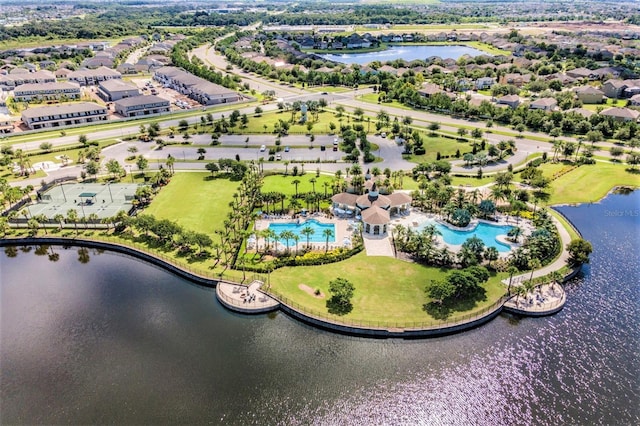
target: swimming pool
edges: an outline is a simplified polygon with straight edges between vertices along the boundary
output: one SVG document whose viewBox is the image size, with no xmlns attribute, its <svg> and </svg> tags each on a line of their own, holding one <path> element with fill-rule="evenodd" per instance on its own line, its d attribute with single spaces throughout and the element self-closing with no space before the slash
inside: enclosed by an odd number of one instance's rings
<svg viewBox="0 0 640 426">
<path fill-rule="evenodd" d="M 331 223 L 322 223 L 314 219 L 310 219 L 302 222 L 270 223 L 268 228 L 280 236 L 283 231 L 291 231 L 300 237 L 299 242 L 301 244 L 306 244 L 308 238 L 301 231 L 308 226 L 315 231 L 309 238 L 310 243 L 326 243 L 326 236 L 322 233 L 326 229 L 330 229 L 332 232 L 332 237 L 328 238 L 330 243 L 335 242 L 335 225 Z M 289 241 L 289 246 L 293 246 L 297 243 L 293 239 Z M 279 242 L 285 245 L 287 244 L 286 240 L 279 238 Z"/>
<path fill-rule="evenodd" d="M 511 247 L 508 245 L 500 242 L 495 238 L 499 235 L 506 235 L 513 226 L 505 225 L 494 225 L 481 222 L 472 230 L 464 231 L 454 230 L 442 224 L 432 221 L 427 221 L 418 226 L 418 231 L 430 224 L 434 224 L 446 243 L 452 245 L 461 245 L 469 238 L 476 236 L 482 240 L 486 247 L 494 246 L 499 252 L 504 253 L 510 251 Z"/>
</svg>

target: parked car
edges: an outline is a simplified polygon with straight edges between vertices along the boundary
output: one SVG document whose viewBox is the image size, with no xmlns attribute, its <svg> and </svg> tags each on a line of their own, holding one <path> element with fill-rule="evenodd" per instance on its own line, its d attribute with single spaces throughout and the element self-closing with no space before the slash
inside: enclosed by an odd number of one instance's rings
<svg viewBox="0 0 640 426">
<path fill-rule="evenodd" d="M 290 147 L 289 146 L 285 146 L 284 151 L 284 152 L 288 152 L 290 151 Z"/>
<path fill-rule="evenodd" d="M 264 145 L 261 145 L 260 150 L 260 152 L 264 152 L 266 149 L 266 145 L 262 144 Z"/>
</svg>

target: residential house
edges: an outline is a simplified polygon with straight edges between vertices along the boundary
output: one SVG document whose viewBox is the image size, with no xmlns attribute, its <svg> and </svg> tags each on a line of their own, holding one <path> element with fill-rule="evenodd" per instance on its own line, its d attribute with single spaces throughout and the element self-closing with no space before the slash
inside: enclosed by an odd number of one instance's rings
<svg viewBox="0 0 640 426">
<path fill-rule="evenodd" d="M 585 79 L 594 80 L 598 78 L 599 78 L 599 74 L 596 72 L 592 70 L 590 70 L 586 68 L 575 68 L 577 69 L 570 70 L 566 72 L 567 75 L 573 78 L 578 79 Z"/>
<path fill-rule="evenodd" d="M 63 104 L 52 106 L 29 108 L 22 111 L 22 121 L 28 128 L 33 130 L 37 129 L 63 127 L 67 126 L 83 124 L 107 120 L 107 108 L 98 104 L 86 102 Z"/>
<path fill-rule="evenodd" d="M 614 118 L 617 121 L 622 121 L 626 122 L 631 121 L 637 121 L 639 116 L 640 116 L 640 112 L 628 108 L 612 107 L 604 110 L 600 112 L 600 116 L 601 115 Z"/>
<path fill-rule="evenodd" d="M 111 79 L 99 83 L 97 93 L 105 102 L 114 102 L 126 98 L 140 96 L 140 89 L 135 84 L 118 79 Z"/>
<path fill-rule="evenodd" d="M 124 117 L 129 117 L 140 116 L 164 113 L 170 111 L 170 102 L 167 100 L 155 95 L 143 95 L 117 100 L 114 105 L 116 113 Z"/>
<path fill-rule="evenodd" d="M 75 99 L 79 99 L 81 95 L 80 86 L 74 83 L 62 82 L 57 82 L 53 83 L 30 83 L 17 86 L 13 91 L 15 101 L 28 102 L 34 100 L 55 100 L 66 99 L 70 100 Z"/>
<path fill-rule="evenodd" d="M 501 84 L 508 84 L 513 85 L 517 87 L 520 87 L 530 82 L 531 80 L 531 74 L 506 73 L 508 74 L 503 75 L 500 80 Z"/>
<path fill-rule="evenodd" d="M 630 104 L 633 106 L 640 106 L 640 94 L 639 94 L 632 96 L 629 100 Z"/>
<path fill-rule="evenodd" d="M 241 95 L 231 90 L 198 77 L 182 69 L 175 67 L 163 67 L 155 71 L 154 79 L 167 86 L 172 88 L 198 102 L 204 105 L 210 105 L 235 102 L 241 100 Z"/>
<path fill-rule="evenodd" d="M 506 95 L 497 99 L 496 103 L 499 105 L 505 105 L 515 109 L 519 106 L 520 102 L 520 98 L 516 95 Z"/>
<path fill-rule="evenodd" d="M 490 89 L 496 82 L 495 78 L 491 77 L 481 77 L 476 80 L 475 84 L 475 88 L 478 90 L 483 90 Z"/>
<path fill-rule="evenodd" d="M 614 99 L 618 99 L 622 97 L 623 92 L 628 86 L 624 81 L 615 79 L 610 79 L 603 84 L 602 89 L 605 95 L 609 98 Z"/>
<path fill-rule="evenodd" d="M 443 92 L 443 90 L 437 84 L 431 83 L 423 83 L 422 87 L 418 90 L 419 95 L 424 96 L 422 97 L 428 98 L 438 93 Z"/>
<path fill-rule="evenodd" d="M 587 119 L 589 119 L 593 114 L 594 116 L 595 112 L 584 108 L 575 108 L 567 110 L 566 109 L 566 113 L 570 113 L 574 114 L 579 115 Z"/>
<path fill-rule="evenodd" d="M 557 100 L 553 98 L 540 98 L 531 102 L 529 106 L 530 109 L 537 109 L 547 111 L 552 111 L 557 108 Z"/>
<path fill-rule="evenodd" d="M 106 67 L 101 67 L 94 70 L 90 69 L 82 69 L 72 72 L 68 77 L 69 81 L 76 82 L 82 86 L 96 85 L 103 81 L 114 79 L 121 79 L 122 75 L 120 72 Z"/>
<path fill-rule="evenodd" d="M 601 104 L 604 99 L 604 92 L 592 86 L 582 86 L 574 89 L 577 97 L 583 104 Z"/>
<path fill-rule="evenodd" d="M 72 71 L 66 68 L 61 68 L 55 71 L 55 77 L 58 79 L 66 79 Z"/>
<path fill-rule="evenodd" d="M 0 88 L 5 91 L 13 90 L 16 87 L 23 84 L 48 83 L 55 83 L 56 81 L 55 75 L 49 71 L 45 70 L 41 70 L 33 73 L 26 72 L 20 73 L 11 73 L 7 75 L 0 75 Z"/>
<path fill-rule="evenodd" d="M 0 113 L 0 134 L 5 134 L 12 133 L 14 130 L 14 121 L 11 116 L 10 116 L 6 114 Z"/>
</svg>

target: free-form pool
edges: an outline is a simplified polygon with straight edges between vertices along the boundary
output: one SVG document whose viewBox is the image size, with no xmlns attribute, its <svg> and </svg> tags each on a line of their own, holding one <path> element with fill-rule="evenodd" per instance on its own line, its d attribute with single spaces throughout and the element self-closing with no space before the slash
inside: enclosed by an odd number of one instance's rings
<svg viewBox="0 0 640 426">
<path fill-rule="evenodd" d="M 290 231 L 299 236 L 299 243 L 306 243 L 308 237 L 302 233 L 302 230 L 308 226 L 315 231 L 309 237 L 309 242 L 318 243 L 320 242 L 325 243 L 326 239 L 324 232 L 325 229 L 330 229 L 333 235 L 329 238 L 329 242 L 335 242 L 335 225 L 331 223 L 322 223 L 313 219 L 309 219 L 309 220 L 297 222 L 275 223 L 269 224 L 269 229 L 275 232 L 279 237 L 283 231 Z M 279 238 L 279 242 L 284 245 L 288 244 L 284 238 Z M 297 243 L 293 239 L 289 241 L 289 246 L 293 246 Z"/>
<path fill-rule="evenodd" d="M 433 224 L 440 233 L 446 243 L 452 245 L 461 245 L 469 238 L 475 236 L 481 239 L 487 247 L 493 246 L 500 252 L 504 253 L 510 251 L 510 246 L 500 242 L 495 238 L 499 235 L 506 235 L 513 226 L 505 225 L 496 225 L 480 222 L 474 229 L 465 231 L 455 230 L 434 221 L 427 221 L 417 227 L 420 231 L 429 224 Z"/>
</svg>

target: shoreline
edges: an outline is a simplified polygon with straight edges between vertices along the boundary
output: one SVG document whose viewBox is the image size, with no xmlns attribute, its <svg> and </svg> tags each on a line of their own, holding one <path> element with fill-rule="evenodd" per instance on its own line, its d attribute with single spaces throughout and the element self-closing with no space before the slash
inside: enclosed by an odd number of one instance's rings
<svg viewBox="0 0 640 426">
<path fill-rule="evenodd" d="M 422 327 L 410 327 L 398 328 L 390 326 L 365 327 L 359 324 L 344 322 L 340 322 L 326 318 L 321 318 L 309 312 L 305 312 L 303 307 L 296 307 L 294 303 L 285 301 L 286 297 L 269 292 L 268 296 L 278 302 L 278 306 L 272 310 L 278 309 L 296 319 L 319 328 L 343 334 L 362 337 L 391 338 L 422 338 L 443 336 L 473 329 L 488 322 L 497 316 L 504 310 L 504 306 L 513 296 L 503 296 L 491 305 L 478 313 L 470 314 L 465 318 L 438 326 Z M 245 284 L 227 280 L 206 277 L 196 272 L 192 272 L 164 260 L 157 256 L 132 247 L 112 242 L 101 241 L 90 239 L 55 237 L 38 237 L 4 238 L 0 240 L 0 247 L 31 245 L 53 245 L 102 249 L 128 255 L 164 269 L 182 278 L 207 288 L 217 288 L 219 284 L 228 284 L 236 286 L 245 286 Z M 563 278 L 563 282 L 577 274 L 581 269 L 579 267 Z M 217 301 L 227 309 L 228 305 L 222 302 L 217 295 Z M 246 314 L 256 314 L 261 312 L 242 311 Z"/>
</svg>

